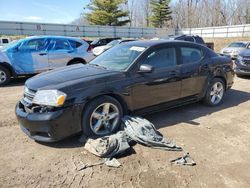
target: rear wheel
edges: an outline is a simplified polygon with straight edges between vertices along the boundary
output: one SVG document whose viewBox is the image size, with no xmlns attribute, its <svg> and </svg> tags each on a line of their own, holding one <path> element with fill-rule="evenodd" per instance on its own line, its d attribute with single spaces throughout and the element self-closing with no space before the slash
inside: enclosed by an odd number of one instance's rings
<svg viewBox="0 0 250 188">
<path fill-rule="evenodd" d="M 70 65 L 81 64 L 85 64 L 87 63 L 83 60 L 81 60 L 75 59 L 77 60 L 73 60 L 68 63 L 68 67 Z"/>
<path fill-rule="evenodd" d="M 0 86 L 3 86 L 8 84 L 11 78 L 11 75 L 9 70 L 4 67 L 0 66 Z"/>
<path fill-rule="evenodd" d="M 90 102 L 87 106 L 83 114 L 82 126 L 84 134 L 90 136 L 90 135 L 103 136 L 108 135 L 117 131 L 120 127 L 121 121 L 122 116 L 123 118 L 123 110 L 121 104 L 115 99 L 111 97 L 107 96 L 102 96 Z"/>
<path fill-rule="evenodd" d="M 223 100 L 225 89 L 225 85 L 222 79 L 218 78 L 214 78 L 216 79 L 213 79 L 207 90 L 204 100 L 205 103 L 210 106 L 216 106 L 221 104 Z"/>
</svg>

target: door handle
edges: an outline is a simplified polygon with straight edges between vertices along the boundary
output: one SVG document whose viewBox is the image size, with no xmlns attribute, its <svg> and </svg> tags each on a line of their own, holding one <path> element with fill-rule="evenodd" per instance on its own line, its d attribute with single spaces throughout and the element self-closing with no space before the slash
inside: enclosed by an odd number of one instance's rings
<svg viewBox="0 0 250 188">
<path fill-rule="evenodd" d="M 47 53 L 45 52 L 43 53 L 38 54 L 41 56 L 47 55 Z"/>
<path fill-rule="evenodd" d="M 178 73 L 177 71 L 170 71 L 169 75 L 171 76 L 175 76 L 179 74 Z"/>
<path fill-rule="evenodd" d="M 200 67 L 201 70 L 206 70 L 204 71 L 209 70 L 209 68 L 208 64 L 205 64 Z"/>
<path fill-rule="evenodd" d="M 71 50 L 67 51 L 67 53 L 73 53 L 74 51 L 75 50 Z"/>
</svg>

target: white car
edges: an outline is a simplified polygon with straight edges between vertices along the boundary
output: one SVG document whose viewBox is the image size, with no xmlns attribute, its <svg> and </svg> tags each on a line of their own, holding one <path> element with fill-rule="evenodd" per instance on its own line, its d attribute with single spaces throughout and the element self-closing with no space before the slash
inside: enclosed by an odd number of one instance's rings
<svg viewBox="0 0 250 188">
<path fill-rule="evenodd" d="M 0 38 L 0 48 L 1 48 L 9 43 L 10 43 L 10 39 L 8 38 Z"/>
<path fill-rule="evenodd" d="M 222 49 L 220 53 L 224 55 L 230 56 L 232 59 L 236 59 L 238 57 L 239 53 L 246 49 L 249 49 L 250 47 L 250 42 L 246 41 L 237 41 L 239 42 L 234 42 L 230 44 L 226 47 Z"/>
<path fill-rule="evenodd" d="M 114 40 L 110 42 L 106 45 L 95 47 L 93 50 L 93 54 L 96 56 L 98 56 L 104 52 L 118 44 L 126 42 L 135 41 L 134 39 L 127 39 L 121 40 L 123 39 L 117 39 L 119 40 Z"/>
</svg>

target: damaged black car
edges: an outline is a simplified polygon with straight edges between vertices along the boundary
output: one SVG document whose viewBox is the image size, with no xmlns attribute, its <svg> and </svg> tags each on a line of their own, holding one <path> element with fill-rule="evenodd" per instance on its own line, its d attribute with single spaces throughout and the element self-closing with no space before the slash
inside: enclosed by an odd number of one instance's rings
<svg viewBox="0 0 250 188">
<path fill-rule="evenodd" d="M 110 134 L 119 130 L 122 118 L 125 114 L 132 113 L 145 114 L 168 108 L 202 100 L 207 104 L 211 106 L 216 106 L 222 103 L 225 91 L 231 87 L 233 83 L 234 75 L 231 58 L 223 57 L 218 55 L 208 48 L 198 44 L 180 41 L 136 41 L 127 43 L 121 44 L 105 52 L 86 65 L 79 64 L 43 73 L 27 80 L 25 84 L 24 94 L 22 98 L 16 106 L 16 115 L 24 133 L 36 140 L 46 142 L 50 142 L 57 141 L 81 132 L 87 135 L 93 135 L 102 136 Z"/>
</svg>

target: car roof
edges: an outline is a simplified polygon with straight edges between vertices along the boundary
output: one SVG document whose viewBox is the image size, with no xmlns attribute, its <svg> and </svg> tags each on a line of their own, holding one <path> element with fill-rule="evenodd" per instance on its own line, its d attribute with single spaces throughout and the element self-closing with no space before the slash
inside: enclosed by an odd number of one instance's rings
<svg viewBox="0 0 250 188">
<path fill-rule="evenodd" d="M 49 36 L 45 35 L 43 36 L 30 36 L 25 38 L 30 39 L 45 38 L 63 38 L 68 39 L 79 40 L 83 40 L 77 37 L 62 36 L 58 36 L 48 35 Z"/>
<path fill-rule="evenodd" d="M 230 42 L 233 43 L 249 43 L 249 41 L 233 41 L 235 42 Z"/>
<path fill-rule="evenodd" d="M 160 45 L 165 44 L 190 44 L 194 46 L 203 46 L 201 45 L 196 43 L 184 41 L 172 40 L 141 40 L 139 41 L 132 41 L 128 43 L 123 43 L 125 44 L 137 46 L 146 47 L 151 47 Z"/>
</svg>

